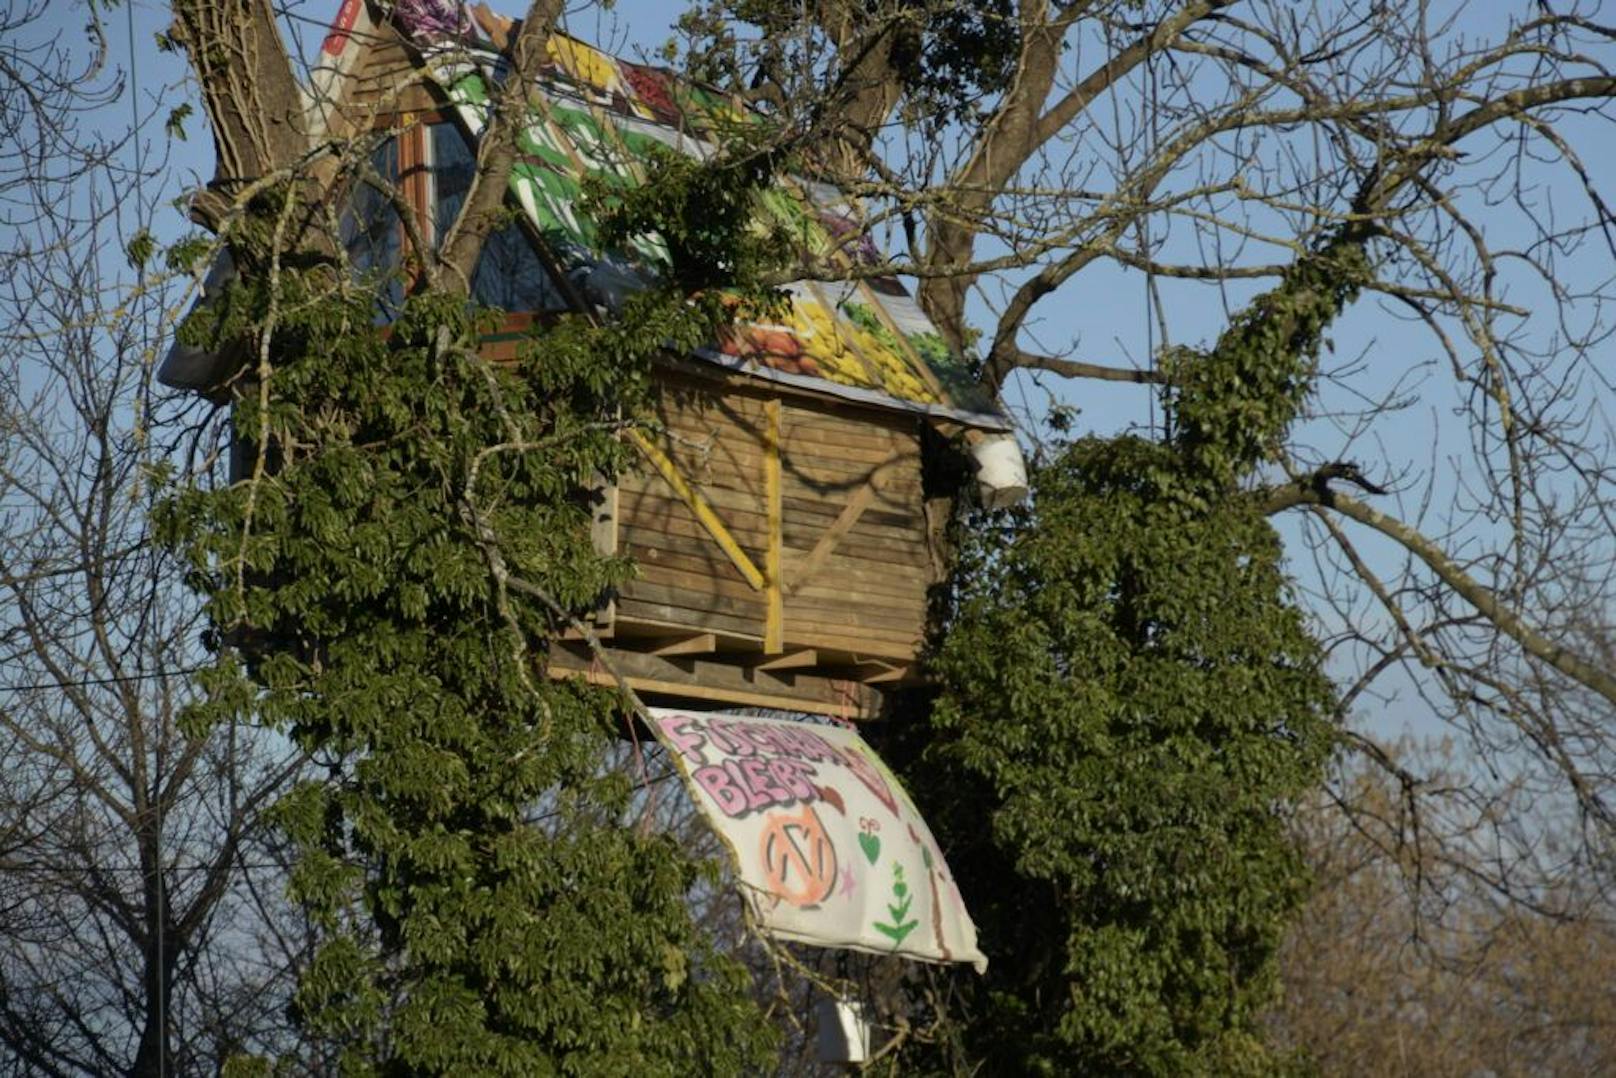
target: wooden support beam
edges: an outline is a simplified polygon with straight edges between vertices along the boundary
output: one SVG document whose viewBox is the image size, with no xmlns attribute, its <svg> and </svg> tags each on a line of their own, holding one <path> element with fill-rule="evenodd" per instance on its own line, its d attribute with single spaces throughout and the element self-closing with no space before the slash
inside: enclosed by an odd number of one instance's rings
<svg viewBox="0 0 1616 1078">
<path fill-rule="evenodd" d="M 619 551 L 619 488 L 615 482 L 610 482 L 602 475 L 597 473 L 592 479 L 588 491 L 591 502 L 591 537 L 593 549 L 603 556 L 615 556 Z M 593 619 L 597 629 L 609 628 L 615 618 L 615 599 L 610 599 L 594 613 Z"/>
<path fill-rule="evenodd" d="M 816 542 L 809 554 L 795 564 L 788 576 L 786 594 L 795 594 L 820 569 L 839 541 L 847 535 L 873 501 L 876 494 L 877 473 L 854 493 L 842 511 Z"/>
<path fill-rule="evenodd" d="M 914 664 L 894 663 L 878 660 L 857 663 L 851 670 L 852 679 L 866 685 L 895 683 L 914 679 L 916 672 Z"/>
<path fill-rule="evenodd" d="M 779 708 L 856 719 L 874 718 L 882 708 L 882 696 L 876 688 L 858 682 L 796 673 L 785 677 L 700 658 L 679 660 L 613 648 L 613 662 L 636 690 L 644 694 L 680 700 Z M 586 644 L 569 642 L 553 645 L 547 670 L 550 677 L 581 677 L 595 684 L 615 685 L 613 675 L 594 661 Z"/>
<path fill-rule="evenodd" d="M 722 521 L 696 490 L 681 475 L 673 461 L 640 431 L 629 429 L 628 436 L 674 492 L 688 507 L 745 579 L 754 589 L 763 590 L 767 579 L 736 541 Z"/>
<path fill-rule="evenodd" d="M 700 633 L 684 637 L 651 642 L 653 646 L 646 648 L 647 653 L 660 656 L 682 656 L 711 654 L 719 650 L 718 637 L 713 633 Z"/>
<path fill-rule="evenodd" d="M 811 668 L 819 665 L 820 659 L 818 651 L 812 648 L 799 648 L 772 655 L 765 655 L 761 659 L 750 664 L 753 669 L 769 671 L 792 670 Z"/>
<path fill-rule="evenodd" d="M 764 457 L 764 481 L 768 540 L 765 557 L 765 595 L 767 604 L 764 637 L 764 651 L 769 654 L 781 653 L 784 641 L 782 580 L 783 518 L 782 487 L 780 451 L 781 435 L 781 402 L 777 397 L 765 400 Z"/>
</svg>

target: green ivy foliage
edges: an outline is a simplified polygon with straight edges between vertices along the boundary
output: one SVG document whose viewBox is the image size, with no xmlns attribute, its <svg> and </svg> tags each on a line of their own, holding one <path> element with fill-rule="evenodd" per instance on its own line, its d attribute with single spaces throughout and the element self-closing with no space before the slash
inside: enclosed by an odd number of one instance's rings
<svg viewBox="0 0 1616 1078">
<path fill-rule="evenodd" d="M 1240 312 L 1212 350 L 1176 347 L 1163 353 L 1161 367 L 1170 382 L 1166 402 L 1191 487 L 1206 487 L 1214 496 L 1227 492 L 1278 447 L 1312 387 L 1317 353 L 1334 318 L 1355 298 L 1371 272 L 1364 249 L 1368 238 L 1360 228 L 1340 231 L 1288 268 L 1280 284 Z"/>
<path fill-rule="evenodd" d="M 630 826 L 633 778 L 604 764 L 627 721 L 615 692 L 543 676 L 544 651 L 568 612 L 587 611 L 632 568 L 591 550 L 586 487 L 626 463 L 618 428 L 644 402 L 652 354 L 708 342 L 728 315 L 720 296 L 658 287 L 638 296 L 607 326 L 575 315 L 533 337 L 517 363 L 496 367 L 477 355 L 490 318 L 449 295 L 418 293 L 384 334 L 373 325 L 373 294 L 310 259 L 247 275 L 183 327 L 184 340 L 218 347 L 239 341 L 267 361 L 268 380 L 242 390 L 233 420 L 249 451 L 264 450 L 264 470 L 226 488 L 180 490 L 161 512 L 163 534 L 186 552 L 218 637 L 219 663 L 204 675 L 209 699 L 189 717 L 199 728 L 251 721 L 287 731 L 319 770 L 273 810 L 298 855 L 290 890 L 314 918 L 321 944 L 301 976 L 294 1015 L 310 1037 L 338 1047 L 347 1072 L 388 1074 L 739 1074 L 766 1066 L 774 1047 L 740 964 L 720 954 L 691 918 L 691 889 L 715 884 L 711 865 L 695 862 L 670 838 Z M 261 250 L 240 252 L 238 265 L 274 266 Z M 274 203 L 255 208 L 259 220 L 275 218 Z"/>
<path fill-rule="evenodd" d="M 1332 742 L 1333 689 L 1321 670 L 1321 651 L 1292 599 L 1277 535 L 1239 488 L 1280 443 L 1308 393 L 1322 333 L 1368 272 L 1358 244 L 1327 243 L 1242 314 L 1212 349 L 1175 353 L 1166 438 L 1076 439 L 1035 472 L 1030 506 L 977 519 L 964 542 L 947 630 L 931 664 L 943 691 L 907 741 L 909 787 L 926 803 L 992 962 L 984 979 L 960 978 L 961 999 L 942 1047 L 910 1056 L 914 1069 L 965 1070 L 987 1063 L 997 1073 L 1264 1074 L 1291 1067 L 1263 1044 L 1257 1016 L 1273 992 L 1275 949 L 1306 894 L 1307 872 L 1285 829 L 1284 807 L 1320 781 Z"/>
</svg>

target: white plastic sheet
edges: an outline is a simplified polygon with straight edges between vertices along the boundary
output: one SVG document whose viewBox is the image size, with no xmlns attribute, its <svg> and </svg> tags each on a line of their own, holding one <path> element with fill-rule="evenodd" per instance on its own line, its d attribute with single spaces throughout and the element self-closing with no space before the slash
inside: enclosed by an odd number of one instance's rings
<svg viewBox="0 0 1616 1078">
<path fill-rule="evenodd" d="M 840 727 L 722 713 L 652 709 L 656 734 L 675 759 L 693 797 L 731 852 L 742 887 L 759 924 L 771 935 L 788 940 L 940 962 L 970 962 L 980 973 L 988 962 L 977 946 L 976 930 L 934 838 L 897 779 L 855 731 Z"/>
</svg>

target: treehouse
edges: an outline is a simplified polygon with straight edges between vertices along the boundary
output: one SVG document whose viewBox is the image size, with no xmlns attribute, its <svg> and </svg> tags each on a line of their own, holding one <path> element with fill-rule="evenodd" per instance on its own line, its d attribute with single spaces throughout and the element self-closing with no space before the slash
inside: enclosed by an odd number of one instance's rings
<svg viewBox="0 0 1616 1078">
<path fill-rule="evenodd" d="M 972 462 L 985 499 L 1001 505 L 1024 494 L 1021 459 L 1003 413 L 978 389 L 900 281 L 879 274 L 880 256 L 866 237 L 857 204 L 806 176 L 781 182 L 758 209 L 799 238 L 804 252 L 860 269 L 853 283 L 800 282 L 789 287 L 790 303 L 770 324 L 741 323 L 713 346 L 660 360 L 652 416 L 631 437 L 644 466 L 595 493 L 597 548 L 631 556 L 639 571 L 597 614 L 595 630 L 636 689 L 652 701 L 755 705 L 857 718 L 877 713 L 885 690 L 914 680 L 929 592 L 946 568 L 927 509 L 944 471 L 968 474 Z M 580 190 L 585 177 L 635 184 L 652 146 L 700 156 L 711 152 L 716 126 L 746 121 L 746 114 L 722 95 L 553 33 L 508 187 L 513 220 L 488 241 L 472 285 L 477 300 L 511 313 L 483 345 L 492 363 L 514 358 L 520 337 L 561 312 L 588 307 L 607 314 L 657 271 L 658 239 L 645 237 L 620 254 L 598 254 Z M 487 101 L 516 26 L 482 6 L 398 4 L 390 17 L 358 0 L 345 0 L 322 50 L 309 109 L 311 127 L 334 138 L 385 132 L 371 164 L 411 205 L 426 232 L 452 221 L 469 191 Z M 342 240 L 355 267 L 383 269 L 399 265 L 407 237 L 392 201 L 365 187 L 342 193 Z M 219 359 L 175 348 L 159 372 L 166 383 L 205 391 L 220 381 Z M 608 679 L 583 639 L 566 639 L 551 654 L 551 675 Z"/>
</svg>

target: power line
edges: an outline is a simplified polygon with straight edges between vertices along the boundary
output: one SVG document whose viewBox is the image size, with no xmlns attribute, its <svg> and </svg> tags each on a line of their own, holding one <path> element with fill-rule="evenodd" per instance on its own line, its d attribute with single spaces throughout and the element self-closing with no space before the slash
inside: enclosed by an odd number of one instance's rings
<svg viewBox="0 0 1616 1078">
<path fill-rule="evenodd" d="M 23 692 L 100 686 L 168 678 L 185 677 L 211 668 L 211 663 L 172 671 L 166 671 L 83 679 L 74 681 L 59 680 L 29 684 L 9 685 L 0 685 L 0 692 Z"/>
</svg>

